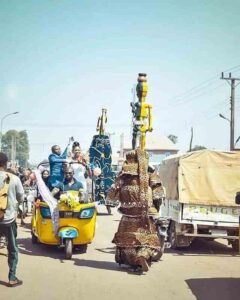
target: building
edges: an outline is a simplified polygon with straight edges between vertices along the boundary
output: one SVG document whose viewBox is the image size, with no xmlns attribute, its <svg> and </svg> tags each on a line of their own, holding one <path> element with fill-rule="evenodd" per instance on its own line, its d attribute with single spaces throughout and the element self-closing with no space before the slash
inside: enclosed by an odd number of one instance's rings
<svg viewBox="0 0 240 300">
<path fill-rule="evenodd" d="M 149 163 L 153 165 L 159 165 L 165 157 L 169 156 L 170 155 L 175 154 L 179 151 L 174 143 L 165 136 L 159 134 L 155 134 L 149 133 L 146 138 L 146 151 L 148 152 L 149 156 Z M 126 153 L 132 149 L 131 139 L 129 138 L 123 138 L 123 142 L 122 151 L 123 157 L 125 157 Z"/>
</svg>

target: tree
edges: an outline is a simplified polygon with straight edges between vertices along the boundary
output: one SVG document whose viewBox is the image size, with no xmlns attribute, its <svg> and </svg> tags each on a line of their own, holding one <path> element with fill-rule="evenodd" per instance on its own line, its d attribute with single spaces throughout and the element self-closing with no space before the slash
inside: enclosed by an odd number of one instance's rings
<svg viewBox="0 0 240 300">
<path fill-rule="evenodd" d="M 3 135 L 2 140 L 2 149 L 4 153 L 8 156 L 9 160 L 13 161 L 17 161 L 19 165 L 27 167 L 29 156 L 29 145 L 28 136 L 26 130 L 20 131 L 13 130 L 9 130 Z"/>
<path fill-rule="evenodd" d="M 168 135 L 168 137 L 169 141 L 170 139 L 175 145 L 177 143 L 178 137 L 175 135 L 172 134 Z"/>
<path fill-rule="evenodd" d="M 207 149 L 205 146 L 197 145 L 196 145 L 190 150 L 192 151 L 196 151 L 200 150 Z"/>
</svg>

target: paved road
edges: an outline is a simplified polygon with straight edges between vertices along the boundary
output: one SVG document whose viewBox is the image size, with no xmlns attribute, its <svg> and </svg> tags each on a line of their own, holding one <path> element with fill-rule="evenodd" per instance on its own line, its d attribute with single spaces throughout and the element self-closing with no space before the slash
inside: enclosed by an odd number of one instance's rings
<svg viewBox="0 0 240 300">
<path fill-rule="evenodd" d="M 119 268 L 114 259 L 114 247 L 111 240 L 117 228 L 120 216 L 115 210 L 111 216 L 105 214 L 105 208 L 101 207 L 101 213 L 98 217 L 96 235 L 86 254 L 74 254 L 72 260 L 65 260 L 63 252 L 55 247 L 43 245 L 32 245 L 30 233 L 30 218 L 26 219 L 28 223 L 26 227 L 19 227 L 19 234 L 18 239 L 20 251 L 20 259 L 18 267 L 18 277 L 24 280 L 24 285 L 16 288 L 9 288 L 4 285 L 7 279 L 7 261 L 5 249 L 0 249 L 0 300 L 7 300 L 60 300 L 64 299 L 73 300 L 112 299 L 110 300 L 140 299 L 151 300 L 155 299 L 172 300 L 194 299 L 205 300 L 231 300 L 240 299 L 240 259 L 224 241 L 213 242 L 199 241 L 194 242 L 189 249 L 182 251 L 175 251 L 167 250 L 160 262 L 153 264 L 148 273 L 141 275 L 132 272 L 126 267 Z"/>
</svg>

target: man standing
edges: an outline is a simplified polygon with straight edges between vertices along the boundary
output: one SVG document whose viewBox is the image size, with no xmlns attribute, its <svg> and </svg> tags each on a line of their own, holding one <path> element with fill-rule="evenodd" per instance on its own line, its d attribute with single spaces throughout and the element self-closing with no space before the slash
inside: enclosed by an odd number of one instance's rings
<svg viewBox="0 0 240 300">
<path fill-rule="evenodd" d="M 0 235 L 5 235 L 7 239 L 8 243 L 7 250 L 8 248 L 8 259 L 9 271 L 8 280 L 9 278 L 8 287 L 15 287 L 24 283 L 16 277 L 16 269 L 18 261 L 18 248 L 16 239 L 17 235 L 17 226 L 16 221 L 17 209 L 16 204 L 22 202 L 23 197 L 24 193 L 23 187 L 20 180 L 16 175 L 10 174 L 6 172 L 8 158 L 4 153 L 0 152 L 0 189 L 4 188 L 7 183 L 7 206 L 3 217 L 0 221 Z"/>
<path fill-rule="evenodd" d="M 57 145 L 55 145 L 51 147 L 52 152 L 49 156 L 50 170 L 50 174 L 48 183 L 51 190 L 59 184 L 59 182 L 62 182 L 63 180 L 64 175 L 63 170 L 63 163 L 70 161 L 67 159 L 68 151 L 68 147 L 66 148 L 62 154 L 61 155 L 61 150 L 59 146 Z"/>
</svg>

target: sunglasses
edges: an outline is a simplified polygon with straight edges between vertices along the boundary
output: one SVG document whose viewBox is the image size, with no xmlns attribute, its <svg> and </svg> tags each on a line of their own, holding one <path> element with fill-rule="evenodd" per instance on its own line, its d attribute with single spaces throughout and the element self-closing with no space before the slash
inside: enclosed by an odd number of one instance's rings
<svg viewBox="0 0 240 300">
<path fill-rule="evenodd" d="M 73 174 L 73 172 L 65 172 L 65 174 Z"/>
</svg>

